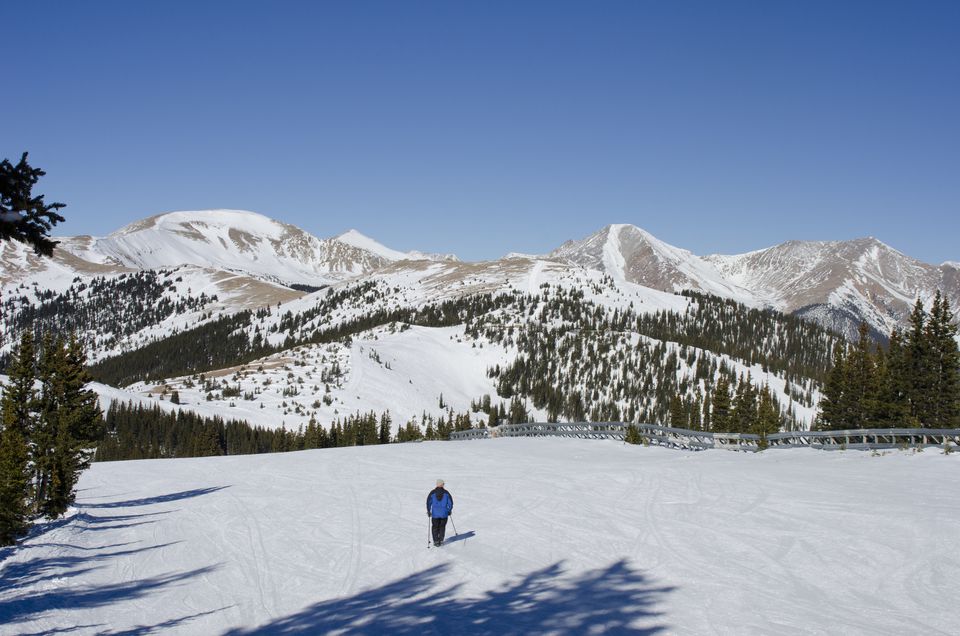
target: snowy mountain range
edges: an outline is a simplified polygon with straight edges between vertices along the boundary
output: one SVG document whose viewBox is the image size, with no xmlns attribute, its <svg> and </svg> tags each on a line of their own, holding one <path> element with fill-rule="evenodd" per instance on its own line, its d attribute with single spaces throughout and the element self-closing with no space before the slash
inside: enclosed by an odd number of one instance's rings
<svg viewBox="0 0 960 636">
<path fill-rule="evenodd" d="M 753 308 L 770 308 L 808 318 L 849 334 L 864 319 L 882 336 L 904 319 L 917 296 L 927 301 L 941 288 L 955 307 L 960 303 L 960 271 L 954 262 L 935 267 L 910 258 L 873 239 L 830 243 L 793 242 L 742 255 L 701 257 L 666 243 L 633 225 L 611 225 L 580 241 L 569 241 L 545 256 L 512 253 L 500 260 L 466 263 L 453 256 L 395 251 L 354 230 L 326 239 L 252 212 L 214 210 L 162 214 L 127 226 L 105 237 L 63 237 L 52 258 L 40 259 L 19 243 L 0 244 L 0 356 L 10 351 L 20 331 L 36 321 L 79 333 L 93 363 L 130 355 L 250 311 L 230 328 L 264 353 L 249 364 L 225 363 L 220 370 L 209 366 L 204 382 L 188 369 L 99 386 L 105 407 L 110 399 L 147 401 L 173 407 L 161 397 L 175 389 L 190 410 L 273 426 L 305 424 L 312 416 L 324 421 L 355 411 L 391 411 L 398 423 L 425 413 L 463 412 L 484 395 L 508 401 L 520 387 L 506 387 L 495 372 L 536 356 L 529 343 L 549 329 L 560 330 L 538 346 L 564 346 L 564 333 L 595 328 L 595 321 L 635 320 L 661 312 L 694 317 L 705 303 L 675 292 L 695 289 Z M 644 391 L 660 391 L 666 384 L 688 396 L 691 406 L 708 387 L 703 377 L 723 370 L 775 391 L 784 412 L 801 424 L 811 422 L 820 395 L 812 366 L 771 369 L 769 353 L 797 331 L 785 323 L 755 338 L 750 353 L 722 343 L 722 335 L 734 333 L 736 316 L 709 313 L 719 324 L 691 326 L 693 332 L 716 328 L 710 351 L 694 334 L 667 337 L 648 326 L 610 344 L 601 331 L 590 331 L 583 354 L 604 350 L 626 368 L 674 364 L 673 370 L 646 381 Z M 589 383 L 622 371 L 579 365 L 572 356 L 558 362 L 556 385 L 588 397 L 596 418 L 635 409 L 650 416 L 666 412 L 662 397 L 625 396 L 622 381 L 586 393 Z M 831 345 L 825 336 L 811 334 L 805 348 L 822 357 Z M 550 410 L 532 405 L 531 414 L 539 420 L 550 416 Z M 445 310 L 462 312 L 455 321 L 439 318 Z M 186 341 L 178 351 L 198 346 Z"/>
<path fill-rule="evenodd" d="M 917 297 L 928 303 L 938 289 L 950 300 L 953 307 L 960 305 L 960 269 L 952 261 L 936 267 L 910 257 L 872 238 L 843 241 L 789 241 L 773 247 L 738 255 L 711 255 L 700 257 L 664 242 L 633 225 L 610 225 L 580 241 L 569 241 L 549 254 L 551 258 L 607 272 L 615 278 L 666 291 L 698 290 L 757 307 L 768 307 L 807 318 L 853 338 L 861 321 L 865 321 L 877 336 L 887 336 L 894 326 L 903 326 Z"/>
<path fill-rule="evenodd" d="M 914 259 L 872 238 L 843 241 L 792 241 L 744 254 L 699 256 L 660 240 L 634 225 L 616 224 L 605 227 L 585 239 L 568 241 L 543 257 L 511 253 L 499 262 L 520 258 L 543 258 L 601 271 L 616 279 L 671 293 L 692 288 L 756 307 L 768 307 L 806 317 L 852 337 L 860 321 L 866 321 L 876 335 L 886 336 L 894 326 L 903 324 L 917 298 L 928 301 L 939 288 L 956 308 L 960 303 L 960 264 L 949 261 L 937 267 Z M 297 227 L 255 213 L 232 210 L 165 213 L 133 223 L 103 238 L 85 236 L 62 238 L 52 260 L 40 260 L 18 243 L 7 243 L 0 247 L 0 284 L 36 280 L 44 288 L 57 288 L 56 279 L 190 265 L 268 283 L 318 288 L 339 281 L 354 279 L 399 261 L 457 261 L 456 256 L 395 251 L 352 229 L 330 239 L 320 239 Z"/>
<path fill-rule="evenodd" d="M 320 239 L 295 226 L 277 221 L 256 213 L 232 210 L 210 210 L 197 212 L 175 212 L 158 215 L 128 225 L 102 238 L 84 236 L 61 239 L 56 255 L 59 262 L 83 271 L 116 271 L 167 268 L 188 265 L 234 272 L 287 285 L 296 284 L 317 287 L 361 275 L 398 260 L 451 260 L 457 257 L 424 254 L 417 252 L 405 253 L 390 249 L 354 230 L 326 239 Z M 9 263 L 18 257 L 23 264 L 23 256 L 14 244 L 7 244 L 3 253 L 4 270 L 10 273 Z M 24 264 L 34 268 L 39 264 L 28 256 Z"/>
</svg>

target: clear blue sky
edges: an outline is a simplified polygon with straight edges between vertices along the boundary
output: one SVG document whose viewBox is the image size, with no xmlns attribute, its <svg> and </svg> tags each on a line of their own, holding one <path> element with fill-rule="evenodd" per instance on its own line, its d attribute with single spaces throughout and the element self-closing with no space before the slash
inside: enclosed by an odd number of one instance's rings
<svg viewBox="0 0 960 636">
<path fill-rule="evenodd" d="M 6 2 L 3 12 L 0 156 L 16 159 L 24 149 L 47 173 L 40 190 L 68 205 L 56 234 L 105 234 L 129 222 L 163 211 L 223 207 L 255 210 L 325 237 L 355 228 L 394 248 L 454 252 L 466 259 L 496 258 L 509 251 L 542 252 L 611 223 L 632 223 L 695 253 L 736 253 L 794 239 L 844 239 L 871 235 L 929 263 L 960 258 L 960 1 L 580 2 L 164 2 Z"/>
</svg>

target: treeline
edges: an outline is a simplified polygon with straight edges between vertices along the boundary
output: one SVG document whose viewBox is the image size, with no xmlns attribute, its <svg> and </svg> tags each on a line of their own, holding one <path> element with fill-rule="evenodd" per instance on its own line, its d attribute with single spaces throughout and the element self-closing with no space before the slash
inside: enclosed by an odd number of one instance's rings
<svg viewBox="0 0 960 636">
<path fill-rule="evenodd" d="M 327 324 L 335 310 L 344 306 L 366 306 L 385 295 L 373 281 L 366 281 L 354 286 L 332 291 L 314 307 L 300 313 L 284 312 L 278 323 L 269 328 L 263 328 L 258 323 L 271 314 L 271 308 L 263 308 L 254 313 L 244 311 L 171 336 L 136 350 L 106 359 L 92 366 L 90 372 L 96 380 L 115 386 L 124 386 L 140 381 L 157 381 L 172 377 L 199 373 L 245 364 L 255 359 L 302 345 L 336 342 L 384 325 L 413 325 L 429 327 L 442 327 L 461 324 L 473 316 L 485 314 L 509 306 L 516 301 L 516 294 L 484 294 L 412 308 L 380 309 L 366 312 L 355 318 L 334 324 Z M 285 335 L 282 344 L 270 344 L 272 334 Z"/>
<path fill-rule="evenodd" d="M 101 414 L 96 394 L 84 388 L 89 379 L 85 369 L 85 357 L 82 346 L 75 338 L 67 340 L 45 336 L 37 351 L 31 330 L 24 330 L 7 370 L 9 378 L 0 400 L 0 545 L 10 545 L 26 532 L 32 519 L 45 516 L 55 518 L 63 514 L 75 499 L 75 486 L 80 474 L 89 464 L 95 445 L 102 435 Z"/>
<path fill-rule="evenodd" d="M 266 453 L 285 450 L 288 444 L 285 436 L 290 433 L 282 429 L 274 430 L 251 426 L 243 421 L 204 417 L 185 410 L 165 411 L 159 407 L 113 401 L 105 414 L 105 434 L 96 451 L 95 461 L 104 461 Z"/>
<path fill-rule="evenodd" d="M 175 376 L 186 375 L 242 364 L 276 351 L 261 340 L 252 342 L 246 331 L 251 319 L 251 311 L 242 311 L 151 343 L 142 348 L 106 359 L 89 367 L 92 377 L 101 382 L 115 386 L 123 386 L 140 381 L 156 381 Z"/>
<path fill-rule="evenodd" d="M 632 308 L 610 309 L 585 300 L 582 290 L 543 285 L 538 296 L 528 301 L 518 301 L 512 309 L 518 321 L 478 320 L 467 325 L 467 335 L 518 349 L 518 356 L 506 366 L 496 365 L 488 371 L 500 396 L 511 400 L 511 406 L 495 416 L 499 422 L 505 410 L 511 422 L 521 415 L 513 399 L 529 400 L 534 407 L 546 411 L 548 421 L 613 421 L 657 423 L 680 421 L 678 404 L 683 407 L 685 428 L 707 426 L 718 378 L 724 378 L 728 386 L 746 386 L 733 365 L 715 353 L 725 351 L 786 378 L 787 404 L 783 404 L 770 392 L 773 407 L 785 413 L 783 427 L 798 427 L 793 400 L 810 407 L 817 382 L 812 378 L 826 376 L 832 347 L 843 340 L 815 326 L 771 312 L 760 312 L 723 300 L 701 295 L 686 313 L 660 312 L 650 316 L 637 314 Z M 808 352 L 795 356 L 793 352 L 805 338 L 809 340 Z M 711 324 L 703 330 L 711 335 L 697 335 L 698 320 Z M 724 341 L 722 325 L 731 325 L 729 342 Z M 794 356 L 794 360 L 780 360 L 781 355 Z"/>
<path fill-rule="evenodd" d="M 156 270 L 124 274 L 113 277 L 96 277 L 86 282 L 77 277 L 65 291 L 33 290 L 31 298 L 22 283 L 20 287 L 24 291 L 7 295 L 2 304 L 2 314 L 7 325 L 6 336 L 17 339 L 24 330 L 32 330 L 35 340 L 42 334 L 65 335 L 74 334 L 86 348 L 110 349 L 116 347 L 126 338 L 173 316 L 196 311 L 217 300 L 217 296 L 176 294 L 176 284 L 182 280 L 173 270 Z"/>
<path fill-rule="evenodd" d="M 313 449 L 372 445 L 428 439 L 448 439 L 451 430 L 463 430 L 471 426 L 469 415 L 449 413 L 437 419 L 425 414 L 420 422 L 415 418 L 400 427 L 396 435 L 392 435 L 392 419 L 389 413 L 357 413 L 333 420 L 328 427 L 311 418 L 307 426 L 292 430 L 283 427 L 271 429 L 251 425 L 244 421 L 202 416 L 185 410 L 164 411 L 160 407 L 114 401 L 105 415 L 105 434 L 96 451 L 96 461 L 196 457 L 284 452 Z"/>
<path fill-rule="evenodd" d="M 741 375 L 734 387 L 725 375 L 719 378 L 713 390 L 705 400 L 698 396 L 692 401 L 677 393 L 670 402 L 670 423 L 672 427 L 694 430 L 735 433 L 753 433 L 761 436 L 761 447 L 765 447 L 767 435 L 779 432 L 782 428 L 791 429 L 793 423 L 783 415 L 779 400 L 768 386 L 757 387 L 749 376 Z"/>
<path fill-rule="evenodd" d="M 586 300 L 584 290 L 543 284 L 535 297 L 521 292 L 474 294 L 414 308 L 383 306 L 383 300 L 400 291 L 373 280 L 331 290 L 306 312 L 286 312 L 270 322 L 271 308 L 236 314 L 98 364 L 92 369 L 96 377 L 110 384 L 125 385 L 140 380 L 157 380 L 244 364 L 260 357 L 301 345 L 343 341 L 376 328 L 439 327 L 466 324 L 466 335 L 479 348 L 491 342 L 519 352 L 514 361 L 489 369 L 500 397 L 509 403 L 483 409 L 489 423 L 526 419 L 531 406 L 546 412 L 548 420 L 654 422 L 668 422 L 674 397 L 678 396 L 691 426 L 708 425 L 717 378 L 725 377 L 732 388 L 740 385 L 738 367 L 720 353 L 785 378 L 785 398 L 770 393 L 775 407 L 784 413 L 784 428 L 798 427 L 795 404 L 812 407 L 815 393 L 830 367 L 832 352 L 844 340 L 818 326 L 774 312 L 750 309 L 731 301 L 697 293 L 685 293 L 692 301 L 685 312 L 640 313 L 634 306 L 611 308 Z"/>
<path fill-rule="evenodd" d="M 851 346 L 836 348 L 833 367 L 826 381 L 816 426 L 822 430 L 838 430 L 895 427 L 913 427 L 952 428 L 960 426 L 960 356 L 957 344 L 957 327 L 948 301 L 938 290 L 929 313 L 925 311 L 921 300 L 917 301 L 911 314 L 909 328 L 905 330 L 896 329 L 890 334 L 889 346 L 885 349 L 872 343 L 867 325 L 861 325 L 858 342 Z"/>
<path fill-rule="evenodd" d="M 636 331 L 649 337 L 707 350 L 739 359 L 748 365 L 759 364 L 763 369 L 777 374 L 796 384 L 808 378 L 823 382 L 831 365 L 831 353 L 836 345 L 843 342 L 843 338 L 815 323 L 769 309 L 749 308 L 735 301 L 695 291 L 683 291 L 680 295 L 694 299 L 694 303 L 683 313 L 661 311 L 636 318 Z"/>
</svg>

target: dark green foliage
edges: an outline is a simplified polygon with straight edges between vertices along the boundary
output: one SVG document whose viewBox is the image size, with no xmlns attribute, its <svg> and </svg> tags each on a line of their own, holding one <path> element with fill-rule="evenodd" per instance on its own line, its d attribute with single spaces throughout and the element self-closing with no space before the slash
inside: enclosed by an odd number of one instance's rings
<svg viewBox="0 0 960 636">
<path fill-rule="evenodd" d="M 91 375 L 99 381 L 116 386 L 124 386 L 139 381 L 153 381 L 176 376 L 192 374 L 246 363 L 277 350 L 262 344 L 255 346 L 244 330 L 251 322 L 251 312 L 243 311 L 150 344 L 140 349 L 101 361 L 90 368 Z"/>
<path fill-rule="evenodd" d="M 38 398 L 39 414 L 33 436 L 36 492 L 36 512 L 51 517 L 62 515 L 73 502 L 75 485 L 81 473 L 89 464 L 95 445 L 102 435 L 101 414 L 96 393 L 84 388 L 90 379 L 85 368 L 85 357 L 79 344 L 73 337 L 67 342 L 60 338 L 54 339 L 48 336 L 44 340 L 38 367 L 38 379 L 41 385 Z"/>
<path fill-rule="evenodd" d="M 87 467 L 95 445 L 101 434 L 101 415 L 96 394 L 84 388 L 89 380 L 84 367 L 85 360 L 82 348 L 76 339 L 65 340 L 45 335 L 38 356 L 34 348 L 31 330 L 22 333 L 19 349 L 15 350 L 9 369 L 9 382 L 4 388 L 2 400 L 2 425 L 0 429 L 0 543 L 9 544 L 25 531 L 31 515 L 45 515 L 52 518 L 62 515 L 74 501 L 76 483 L 82 471 Z M 39 381 L 39 391 L 33 387 Z"/>
<path fill-rule="evenodd" d="M 46 174 L 43 170 L 31 167 L 27 161 L 28 153 L 24 152 L 18 164 L 14 165 L 6 158 L 0 164 L 0 241 L 15 240 L 30 245 L 38 255 L 49 256 L 57 243 L 49 238 L 49 232 L 53 226 L 65 219 L 55 211 L 66 206 L 61 203 L 45 204 L 43 195 L 33 196 L 32 187 Z"/>
<path fill-rule="evenodd" d="M 756 426 L 758 414 L 757 391 L 749 375 L 740 378 L 734 398 L 730 421 L 729 432 L 740 433 L 751 433 Z"/>
<path fill-rule="evenodd" d="M 929 374 L 931 385 L 930 410 L 925 421 L 932 427 L 945 428 L 960 425 L 960 357 L 956 339 L 958 327 L 953 321 L 953 315 L 950 309 L 948 300 L 938 292 L 934 300 L 925 336 L 928 344 L 929 364 Z"/>
<path fill-rule="evenodd" d="M 837 430 L 843 429 L 847 420 L 841 400 L 846 391 L 845 387 L 847 374 L 846 369 L 846 345 L 837 345 L 834 351 L 833 366 L 827 378 L 821 401 L 819 418 L 822 428 Z"/>
<path fill-rule="evenodd" d="M 857 344 L 850 348 L 844 364 L 844 389 L 840 402 L 840 410 L 851 428 L 871 428 L 876 424 L 877 402 L 880 390 L 879 373 L 881 369 L 878 366 L 879 356 L 872 353 L 872 343 L 867 325 L 861 322 Z"/>
<path fill-rule="evenodd" d="M 689 297 L 695 301 L 686 313 L 662 312 L 640 316 L 637 323 L 638 332 L 655 339 L 674 342 L 731 356 L 750 364 L 762 364 L 766 370 L 782 375 L 792 382 L 810 378 L 822 383 L 829 368 L 832 345 L 842 338 L 811 322 L 771 310 L 750 309 L 734 301 L 699 292 L 685 291 L 681 295 Z"/>
<path fill-rule="evenodd" d="M 769 387 L 765 386 L 760 392 L 760 396 L 757 414 L 753 429 L 748 432 L 761 436 L 758 445 L 758 450 L 765 450 L 768 446 L 767 436 L 779 432 L 781 427 L 781 419 L 780 414 L 773 400 Z"/>
<path fill-rule="evenodd" d="M 31 329 L 36 337 L 44 333 L 63 336 L 74 334 L 81 338 L 88 349 L 94 345 L 101 349 L 112 349 L 144 329 L 156 325 L 173 316 L 197 311 L 217 300 L 217 296 L 208 297 L 204 292 L 197 296 L 180 294 L 176 288 L 176 270 L 158 270 L 124 274 L 114 277 L 97 277 L 85 282 L 77 278 L 66 291 L 56 293 L 49 290 L 25 289 L 9 295 L 2 301 L 2 312 L 9 334 L 17 338 L 25 329 Z"/>
<path fill-rule="evenodd" d="M 392 420 L 389 413 L 385 411 L 380 418 L 380 426 L 378 436 L 378 443 L 382 444 L 386 444 L 390 442 Z"/>
<path fill-rule="evenodd" d="M 886 350 L 870 345 L 865 326 L 861 326 L 859 341 L 852 347 L 838 347 L 824 391 L 817 426 L 828 431 L 864 428 L 917 426 L 948 428 L 960 426 L 960 360 L 956 340 L 957 328 L 947 300 L 938 291 L 928 314 L 918 299 L 910 318 L 910 327 L 906 333 L 896 330 L 892 333 Z"/>
<path fill-rule="evenodd" d="M 0 410 L 0 546 L 12 544 L 28 530 L 31 510 L 31 472 L 29 466 L 30 455 L 28 443 L 28 437 L 33 428 L 36 417 L 34 412 L 36 396 L 33 386 L 34 376 L 34 355 L 32 335 L 25 333 L 21 339 L 20 346 L 14 354 L 9 370 L 9 381 L 4 390 Z"/>
<path fill-rule="evenodd" d="M 730 385 L 729 381 L 725 376 L 721 376 L 718 380 L 712 396 L 711 426 L 711 430 L 726 432 L 730 431 L 730 415 L 731 404 Z"/>
<path fill-rule="evenodd" d="M 219 417 L 207 418 L 185 410 L 165 411 L 158 406 L 149 407 L 127 403 L 113 402 L 105 415 L 106 434 L 96 450 L 96 461 L 194 457 L 266 453 L 390 443 L 391 417 L 389 413 L 358 413 L 335 419 L 327 428 L 312 418 L 306 427 L 294 431 L 282 426 L 278 429 L 268 429 L 237 420 L 226 421 Z M 426 426 L 433 429 L 432 439 L 448 439 L 451 431 L 471 429 L 469 414 L 458 415 L 451 412 L 437 419 L 427 415 L 423 416 Z M 415 419 L 399 429 L 396 442 L 424 439 L 423 434 Z"/>
<path fill-rule="evenodd" d="M 18 429 L 0 430 L 0 546 L 11 545 L 28 530 L 30 519 L 30 505 L 29 501 L 30 489 L 29 450 L 26 439 Z"/>
<path fill-rule="evenodd" d="M 624 441 L 629 444 L 642 444 L 642 439 L 639 430 L 637 426 L 633 424 L 629 424 L 625 436 Z"/>
<path fill-rule="evenodd" d="M 271 452 L 275 447 L 288 445 L 277 438 L 294 434 L 281 430 L 273 430 L 249 426 L 246 422 L 203 417 L 189 411 L 179 410 L 175 412 L 163 411 L 159 406 L 147 407 L 139 404 L 112 402 L 105 416 L 106 434 L 97 448 L 95 459 L 101 461 L 249 454 Z"/>
<path fill-rule="evenodd" d="M 670 426 L 675 428 L 688 429 L 689 422 L 682 398 L 679 394 L 675 394 L 671 399 L 670 408 Z"/>
<path fill-rule="evenodd" d="M 660 312 L 652 315 L 638 314 L 632 309 L 608 309 L 585 300 L 583 292 L 543 285 L 539 296 L 514 298 L 511 315 L 529 315 L 536 320 L 504 323 L 501 315 L 479 317 L 467 323 L 467 337 L 483 338 L 505 347 L 517 347 L 520 353 L 510 365 L 492 367 L 487 374 L 496 381 L 498 394 L 504 398 L 527 397 L 535 408 L 546 410 L 548 421 L 615 421 L 661 423 L 670 421 L 672 403 L 674 419 L 688 426 L 711 426 L 711 430 L 729 430 L 729 393 L 711 397 L 720 401 L 720 425 L 709 411 L 701 418 L 705 394 L 712 393 L 716 378 L 737 381 L 728 364 L 713 352 L 726 352 L 780 373 L 790 382 L 790 398 L 805 404 L 812 404 L 812 390 L 826 374 L 831 345 L 840 339 L 816 326 L 772 312 L 760 312 L 707 296 L 694 295 L 696 302 L 686 314 Z M 653 341 L 639 336 L 673 339 L 674 344 Z M 730 324 L 730 337 L 717 324 Z M 753 415 L 740 425 L 752 427 Z M 806 350 L 799 351 L 805 338 Z"/>
</svg>

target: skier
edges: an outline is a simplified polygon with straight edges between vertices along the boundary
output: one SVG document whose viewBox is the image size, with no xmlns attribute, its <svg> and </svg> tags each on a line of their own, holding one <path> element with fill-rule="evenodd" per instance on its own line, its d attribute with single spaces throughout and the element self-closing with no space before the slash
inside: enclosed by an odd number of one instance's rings
<svg viewBox="0 0 960 636">
<path fill-rule="evenodd" d="M 432 518 L 432 534 L 435 548 L 441 546 L 444 539 L 447 518 L 452 515 L 453 503 L 452 495 L 444 488 L 444 482 L 441 478 L 436 481 L 436 488 L 429 493 L 426 501 L 427 515 Z"/>
</svg>

